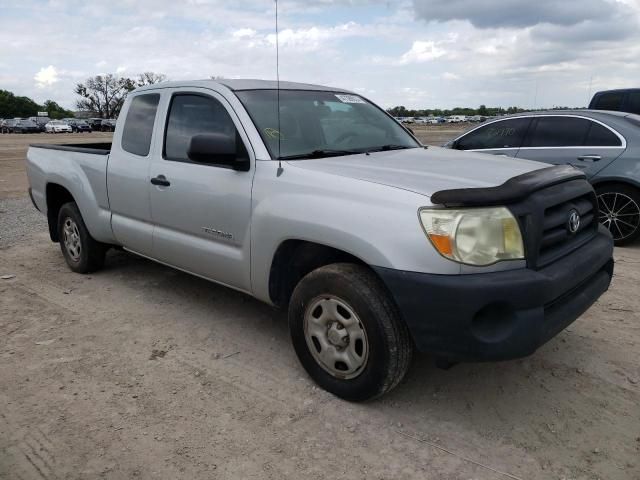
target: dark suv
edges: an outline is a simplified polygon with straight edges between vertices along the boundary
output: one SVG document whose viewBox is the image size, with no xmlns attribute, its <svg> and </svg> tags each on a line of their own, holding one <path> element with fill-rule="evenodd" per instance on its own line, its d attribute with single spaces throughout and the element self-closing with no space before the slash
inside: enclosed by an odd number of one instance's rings
<svg viewBox="0 0 640 480">
<path fill-rule="evenodd" d="M 594 96 L 589 105 L 589 109 L 619 111 L 637 114 L 640 114 L 640 88 L 632 88 L 628 89 L 622 89 L 597 92 Z"/>
<path fill-rule="evenodd" d="M 100 126 L 100 130 L 104 132 L 113 132 L 115 131 L 116 121 L 115 119 L 103 119 Z"/>
<path fill-rule="evenodd" d="M 84 120 L 71 118 L 69 119 L 64 119 L 69 126 L 71 126 L 73 132 L 76 133 L 92 132 L 91 126 Z"/>
<path fill-rule="evenodd" d="M 24 119 L 8 119 L 3 121 L 1 129 L 3 133 L 39 133 L 40 129 L 36 123 L 30 120 Z"/>
</svg>

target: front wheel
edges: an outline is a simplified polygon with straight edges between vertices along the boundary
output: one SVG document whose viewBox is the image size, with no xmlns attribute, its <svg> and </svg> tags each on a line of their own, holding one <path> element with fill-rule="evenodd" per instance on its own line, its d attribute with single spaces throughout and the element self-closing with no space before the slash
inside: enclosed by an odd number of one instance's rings
<svg viewBox="0 0 640 480">
<path fill-rule="evenodd" d="M 81 273 L 89 273 L 98 270 L 103 266 L 106 252 L 108 247 L 92 238 L 87 229 L 80 212 L 75 202 L 70 202 L 63 205 L 60 209 L 58 216 L 58 233 L 59 241 L 63 255 L 68 265 L 74 272 Z"/>
<path fill-rule="evenodd" d="M 608 228 L 613 237 L 616 246 L 621 246 L 629 244 L 640 237 L 640 191 L 632 187 L 622 184 L 611 184 L 595 188 L 598 200 L 599 212 L 599 222 Z"/>
<path fill-rule="evenodd" d="M 289 326 L 294 348 L 302 365 L 315 382 L 329 392 L 350 401 L 362 401 L 377 397 L 394 388 L 401 381 L 409 367 L 413 351 L 413 344 L 408 331 L 388 293 L 376 275 L 364 266 L 343 263 L 329 265 L 315 270 L 304 277 L 295 288 L 289 306 Z"/>
</svg>

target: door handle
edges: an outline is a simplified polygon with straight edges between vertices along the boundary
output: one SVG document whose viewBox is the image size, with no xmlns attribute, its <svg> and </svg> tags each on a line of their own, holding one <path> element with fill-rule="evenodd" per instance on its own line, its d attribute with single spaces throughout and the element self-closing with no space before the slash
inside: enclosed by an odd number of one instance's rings
<svg viewBox="0 0 640 480">
<path fill-rule="evenodd" d="M 159 175 L 151 179 L 150 182 L 154 185 L 167 187 L 170 186 L 170 182 L 168 181 L 164 175 Z"/>
<path fill-rule="evenodd" d="M 578 160 L 585 161 L 593 161 L 593 162 L 601 160 L 602 157 L 599 155 L 584 155 L 577 157 Z"/>
</svg>

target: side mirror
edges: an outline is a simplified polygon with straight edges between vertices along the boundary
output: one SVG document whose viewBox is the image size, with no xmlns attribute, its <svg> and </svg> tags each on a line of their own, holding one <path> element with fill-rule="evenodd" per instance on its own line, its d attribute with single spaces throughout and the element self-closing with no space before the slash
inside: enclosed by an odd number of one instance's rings
<svg viewBox="0 0 640 480">
<path fill-rule="evenodd" d="M 237 147 L 236 136 L 233 136 L 220 133 L 209 133 L 195 135 L 191 137 L 187 151 L 188 158 L 194 162 L 211 164 L 230 167 L 237 170 L 248 171 L 249 163 L 246 154 L 242 155 Z"/>
</svg>

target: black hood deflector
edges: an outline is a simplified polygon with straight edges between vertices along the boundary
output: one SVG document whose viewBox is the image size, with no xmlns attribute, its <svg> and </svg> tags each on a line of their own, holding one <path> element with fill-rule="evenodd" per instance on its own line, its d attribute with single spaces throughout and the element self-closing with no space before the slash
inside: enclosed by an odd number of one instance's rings
<svg viewBox="0 0 640 480">
<path fill-rule="evenodd" d="M 431 196 L 431 202 L 449 207 L 486 206 L 503 205 L 520 201 L 536 191 L 571 180 L 586 179 L 586 175 L 575 167 L 568 165 L 560 165 L 536 170 L 511 178 L 501 185 L 493 187 L 455 189 L 438 191 Z"/>
</svg>

